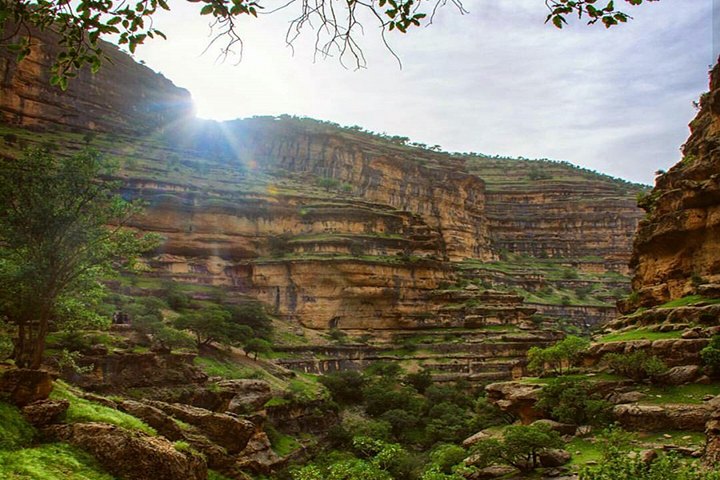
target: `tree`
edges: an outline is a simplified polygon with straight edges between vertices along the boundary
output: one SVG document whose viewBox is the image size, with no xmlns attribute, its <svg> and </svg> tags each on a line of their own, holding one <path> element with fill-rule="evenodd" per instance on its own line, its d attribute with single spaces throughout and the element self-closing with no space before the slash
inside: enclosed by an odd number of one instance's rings
<svg viewBox="0 0 720 480">
<path fill-rule="evenodd" d="M 540 410 L 545 412 L 554 419 L 564 423 L 583 425 L 587 424 L 598 425 L 607 425 L 611 420 L 612 404 L 602 399 L 599 395 L 592 392 L 588 382 L 566 377 L 552 379 L 540 392 L 536 406 Z"/>
<path fill-rule="evenodd" d="M 104 288 L 99 279 L 111 276 L 118 268 L 133 267 L 137 255 L 157 245 L 158 237 L 150 235 L 139 236 L 125 227 L 128 221 L 142 209 L 139 203 L 126 201 L 115 194 L 119 186 L 118 182 L 107 180 L 106 174 L 113 172 L 97 153 L 86 151 L 70 157 L 56 158 L 45 150 L 30 149 L 17 159 L 7 159 L 0 163 L 0 287 L 0 314 L 17 328 L 13 357 L 19 367 L 40 368 L 45 347 L 45 339 L 51 327 L 73 329 L 89 324 L 103 323 L 92 307 L 103 297 Z"/>
<path fill-rule="evenodd" d="M 126 45 L 131 53 L 148 39 L 165 36 L 156 26 L 156 14 L 162 10 L 170 10 L 168 0 L 142 0 L 138 2 L 81 0 L 71 2 L 64 0 L 0 0 L 0 45 L 11 49 L 22 58 L 29 53 L 33 40 L 25 34 L 31 35 L 31 28 L 52 31 L 60 35 L 60 51 L 53 68 L 52 83 L 66 89 L 68 78 L 74 77 L 82 66 L 89 65 L 94 72 L 101 66 L 104 56 L 100 41 L 114 36 L 120 45 Z M 431 24 L 437 9 L 449 3 L 445 0 L 380 0 L 376 2 L 361 2 L 357 0 L 292 0 L 280 9 L 296 8 L 295 18 L 289 24 L 286 39 L 291 46 L 306 28 L 315 31 L 317 52 L 324 57 L 336 55 L 342 63 L 348 57 L 359 69 L 367 64 L 358 39 L 366 28 L 362 20 L 369 18 L 375 22 L 386 45 L 386 34 L 393 32 L 405 33 L 412 28 Z M 186 0 L 199 5 L 199 15 L 211 19 L 211 26 L 214 36 L 207 48 L 221 39 L 221 56 L 226 57 L 237 46 L 243 52 L 238 23 L 242 17 L 256 16 L 267 5 L 267 0 Z M 571 15 L 586 20 L 588 24 L 600 23 L 608 28 L 632 18 L 624 12 L 616 9 L 613 0 L 546 0 L 549 11 L 546 21 L 561 29 Z M 449 0 L 461 14 L 466 12 L 461 0 Z M 642 4 L 644 0 L 624 0 L 628 4 L 634 6 Z M 270 11 L 280 10 L 270 3 Z"/>
<path fill-rule="evenodd" d="M 183 330 L 189 330 L 195 335 L 198 348 L 209 345 L 214 342 L 218 342 L 230 345 L 246 341 L 252 337 L 253 333 L 251 328 L 245 325 L 241 325 L 237 324 L 232 321 L 230 312 L 224 309 L 217 307 L 213 307 L 199 312 L 194 312 L 181 315 L 175 319 L 174 324 L 176 328 Z"/>
<path fill-rule="evenodd" d="M 475 445 L 472 451 L 475 457 L 475 461 L 478 466 L 486 466 L 499 463 L 513 466 L 522 471 L 530 471 L 539 467 L 539 455 L 543 450 L 559 448 L 563 445 L 560 435 L 545 424 L 537 424 L 528 426 L 519 425 L 506 427 L 501 440 L 495 439 L 482 440 Z"/>
<path fill-rule="evenodd" d="M 546 348 L 534 347 L 528 350 L 528 370 L 544 374 L 549 368 L 555 374 L 563 374 L 565 369 L 575 365 L 590 344 L 588 340 L 569 334 L 566 338 L 552 346 Z"/>
<path fill-rule="evenodd" d="M 270 342 L 266 340 L 258 338 L 253 338 L 246 342 L 243 348 L 247 356 L 248 355 L 254 352 L 254 359 L 257 360 L 258 354 L 265 353 L 270 353 L 272 350 Z"/>
</svg>

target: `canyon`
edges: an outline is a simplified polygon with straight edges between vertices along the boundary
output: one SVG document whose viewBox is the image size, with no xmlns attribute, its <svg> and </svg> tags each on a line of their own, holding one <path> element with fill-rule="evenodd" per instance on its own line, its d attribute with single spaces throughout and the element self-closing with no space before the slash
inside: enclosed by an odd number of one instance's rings
<svg viewBox="0 0 720 480">
<path fill-rule="evenodd" d="M 635 205 L 635 196 L 645 188 L 559 162 L 522 160 L 431 151 L 399 138 L 302 118 L 262 117 L 220 123 L 193 119 L 189 93 L 109 46 L 111 59 L 98 74 L 82 73 L 61 97 L 42 74 L 52 57 L 52 42 L 40 34 L 41 47 L 19 65 L 7 54 L 0 58 L 0 114 L 7 155 L 19 154 L 20 146 L 57 140 L 68 153 L 88 145 L 121 162 L 122 196 L 146 200 L 148 207 L 133 227 L 163 235 L 163 244 L 146 262 L 144 295 L 152 295 L 168 278 L 186 285 L 193 295 L 203 296 L 202 287 L 214 287 L 237 299 L 252 298 L 262 301 L 290 333 L 274 347 L 294 353 L 279 363 L 311 374 L 357 367 L 379 359 L 396 359 L 411 368 L 429 367 L 439 378 L 481 380 L 511 378 L 515 364 L 531 346 L 549 344 L 565 331 L 583 331 L 614 316 L 616 300 L 627 293 L 632 236 L 643 214 Z M 323 336 L 304 333 L 338 330 L 350 336 L 337 349 Z M 398 341 L 413 347 L 397 355 Z"/>
</svg>

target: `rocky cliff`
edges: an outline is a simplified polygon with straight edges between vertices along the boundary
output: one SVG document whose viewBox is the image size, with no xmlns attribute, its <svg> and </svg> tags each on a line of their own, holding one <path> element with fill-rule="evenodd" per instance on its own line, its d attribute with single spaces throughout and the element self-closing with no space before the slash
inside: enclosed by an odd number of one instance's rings
<svg viewBox="0 0 720 480">
<path fill-rule="evenodd" d="M 94 76 L 82 74 L 63 97 L 49 86 L 44 71 L 52 52 L 43 46 L 18 65 L 4 57 L 1 105 L 4 156 L 14 156 L 28 143 L 60 142 L 60 152 L 72 152 L 88 144 L 122 161 L 123 196 L 147 200 L 149 207 L 134 227 L 163 234 L 164 244 L 147 261 L 148 270 L 141 284 L 152 295 L 163 280 L 172 279 L 190 287 L 214 286 L 237 298 L 249 296 L 262 300 L 276 316 L 298 329 L 325 330 L 340 329 L 365 341 L 330 351 L 323 342 L 294 347 L 286 363 L 307 371 L 325 371 L 365 363 L 371 359 L 397 359 L 433 369 L 438 375 L 483 379 L 510 377 L 514 361 L 533 345 L 556 340 L 558 329 L 586 328 L 608 317 L 628 283 L 624 266 L 630 251 L 630 239 L 641 213 L 632 203 L 641 187 L 556 162 L 538 162 L 436 152 L 410 144 L 406 140 L 308 119 L 267 117 L 219 123 L 188 119 L 188 93 L 112 49 L 109 55 L 119 57 Z M 413 343 L 418 352 L 398 355 L 394 350 L 397 342 Z M 93 129 L 90 138 L 71 129 Z M 30 132 L 23 127 L 43 127 L 44 133 Z"/>
<path fill-rule="evenodd" d="M 652 306 L 694 294 L 703 294 L 703 284 L 720 284 L 720 69 L 716 66 L 710 74 L 710 91 L 702 96 L 700 102 L 700 111 L 690 125 L 691 134 L 683 149 L 684 157 L 682 161 L 657 178 L 655 189 L 640 202 L 648 214 L 641 223 L 634 244 L 632 263 L 635 270 L 632 286 L 637 295 L 636 301 L 625 307 L 629 311 L 641 306 Z"/>
<path fill-rule="evenodd" d="M 105 44 L 104 51 L 107 57 L 103 62 L 102 73 L 95 75 L 84 69 L 65 92 L 49 85 L 50 75 L 49 71 L 56 54 L 57 39 L 50 33 L 34 32 L 30 38 L 31 53 L 23 62 L 16 63 L 16 53 L 0 48 L 0 118 L 4 122 L 28 127 L 43 128 L 66 127 L 85 130 L 103 129 L 107 131 L 146 132 L 148 128 L 156 128 L 193 114 L 192 103 L 188 92 L 175 86 L 161 75 L 156 74 L 110 44 Z M 4 35 L 15 30 L 13 24 L 5 24 Z M 13 42 L 21 34 L 17 33 L 6 41 Z"/>
</svg>

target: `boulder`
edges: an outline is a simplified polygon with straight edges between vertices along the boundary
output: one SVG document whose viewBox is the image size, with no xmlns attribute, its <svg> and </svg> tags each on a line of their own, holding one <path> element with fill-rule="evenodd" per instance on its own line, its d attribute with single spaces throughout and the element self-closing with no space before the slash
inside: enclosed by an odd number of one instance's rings
<svg viewBox="0 0 720 480">
<path fill-rule="evenodd" d="M 549 419 L 541 419 L 534 422 L 533 421 L 533 425 L 547 425 L 550 429 L 559 433 L 562 435 L 575 435 L 577 429 L 576 425 L 562 423 Z"/>
<path fill-rule="evenodd" d="M 509 466 L 493 465 L 478 470 L 472 474 L 471 478 L 474 480 L 487 480 L 504 477 L 505 477 L 518 471 L 514 468 Z"/>
<path fill-rule="evenodd" d="M 237 455 L 237 461 L 236 466 L 244 470 L 249 470 L 257 474 L 269 474 L 273 466 L 277 464 L 281 461 L 280 457 L 273 451 L 270 441 L 265 432 L 257 431 L 248 443 L 245 449 Z"/>
<path fill-rule="evenodd" d="M 271 399 L 273 395 L 270 384 L 262 380 L 244 379 L 237 379 L 235 380 L 227 380 L 221 381 L 216 384 L 219 389 L 222 396 L 226 396 L 230 398 L 225 410 L 233 413 L 240 414 L 251 412 L 261 409 L 267 401 Z"/>
<path fill-rule="evenodd" d="M 654 461 L 658 456 L 658 454 L 656 450 L 652 449 L 646 449 L 648 450 L 643 450 L 639 453 L 641 461 L 645 464 L 648 465 Z"/>
<path fill-rule="evenodd" d="M 231 414 L 217 413 L 204 409 L 177 403 L 171 404 L 160 402 L 148 402 L 148 404 L 160 409 L 165 413 L 196 427 L 200 432 L 211 440 L 227 450 L 229 454 L 237 453 L 244 449 L 255 431 L 255 424 Z"/>
<path fill-rule="evenodd" d="M 720 408 L 714 410 L 706 424 L 705 432 L 706 436 L 705 453 L 703 460 L 703 463 L 712 468 L 720 468 Z"/>
<path fill-rule="evenodd" d="M 702 375 L 701 368 L 697 365 L 687 365 L 683 366 L 678 366 L 671 368 L 666 372 L 658 376 L 658 381 L 667 385 L 680 385 L 693 382 Z"/>
<path fill-rule="evenodd" d="M 615 406 L 613 410 L 613 416 L 620 425 L 627 429 L 637 431 L 657 431 L 680 430 L 703 431 L 714 409 L 709 404 L 681 404 L 649 405 L 625 404 Z"/>
<path fill-rule="evenodd" d="M 520 418 L 523 424 L 529 424 L 538 419 L 542 418 L 542 413 L 535 409 L 539 393 L 542 389 L 541 385 L 528 384 L 519 382 L 498 382 L 486 386 L 485 390 L 487 394 L 488 401 L 494 404 L 502 410 L 517 416 Z"/>
<path fill-rule="evenodd" d="M 467 448 L 472 446 L 481 441 L 491 438 L 491 436 L 483 431 L 480 431 L 465 439 L 462 443 L 463 447 Z"/>
<path fill-rule="evenodd" d="M 118 405 L 119 409 L 142 420 L 151 427 L 155 429 L 158 433 L 173 441 L 184 439 L 184 435 L 180 426 L 168 415 L 154 406 L 131 400 L 125 400 Z"/>
<path fill-rule="evenodd" d="M 67 425 L 55 425 L 46 429 L 46 433 L 59 440 L 67 442 L 92 454 L 109 473 L 125 480 L 205 480 L 207 476 L 207 467 L 205 461 L 200 455 L 190 452 L 179 452 L 167 439 L 160 437 L 153 437 L 141 432 L 127 430 L 118 426 L 99 423 L 75 423 Z"/>
<path fill-rule="evenodd" d="M 541 466 L 546 468 L 550 468 L 559 467 L 569 462 L 571 458 L 571 454 L 565 450 L 561 449 L 545 449 L 540 452 L 538 456 L 539 461 Z"/>
<path fill-rule="evenodd" d="M 45 426 L 55 422 L 66 412 L 69 406 L 69 401 L 64 399 L 60 400 L 39 400 L 23 407 L 22 414 L 29 423 L 37 427 Z"/>
<path fill-rule="evenodd" d="M 607 400 L 615 404 L 620 404 L 635 403 L 641 400 L 646 396 L 644 393 L 636 391 L 631 391 L 629 392 L 612 392 L 607 396 Z"/>
</svg>

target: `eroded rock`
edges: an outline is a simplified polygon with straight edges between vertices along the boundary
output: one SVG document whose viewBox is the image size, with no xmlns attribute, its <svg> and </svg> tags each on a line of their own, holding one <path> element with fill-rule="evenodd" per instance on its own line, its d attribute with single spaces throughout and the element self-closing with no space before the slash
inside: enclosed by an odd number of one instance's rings
<svg viewBox="0 0 720 480">
<path fill-rule="evenodd" d="M 169 441 L 162 437 L 153 437 L 141 432 L 127 430 L 118 426 L 99 423 L 76 423 L 67 425 L 57 425 L 49 427 L 46 432 L 56 439 L 67 442 L 92 454 L 107 471 L 124 480 L 207 480 L 207 466 L 202 457 L 191 452 L 181 452 L 175 449 Z"/>
<path fill-rule="evenodd" d="M 56 422 L 67 410 L 69 406 L 69 401 L 64 399 L 60 400 L 52 400 L 46 399 L 37 401 L 27 405 L 22 408 L 22 414 L 28 422 L 37 427 L 41 427 Z"/>
<path fill-rule="evenodd" d="M 7 397 L 12 403 L 20 407 L 24 406 L 37 401 L 47 399 L 53 388 L 53 378 L 48 372 L 43 370 L 21 369 L 12 369 L 4 371 L 0 377 L 0 395 Z"/>
</svg>

